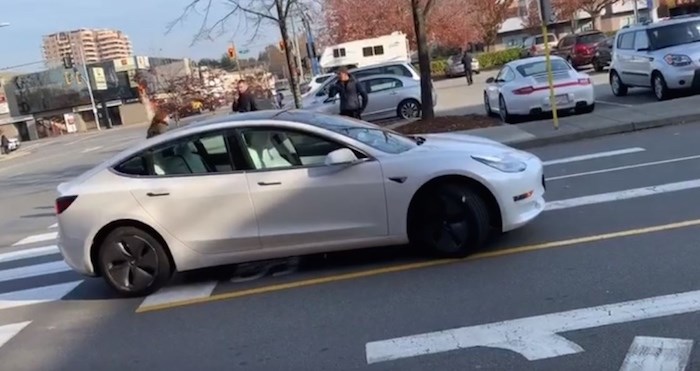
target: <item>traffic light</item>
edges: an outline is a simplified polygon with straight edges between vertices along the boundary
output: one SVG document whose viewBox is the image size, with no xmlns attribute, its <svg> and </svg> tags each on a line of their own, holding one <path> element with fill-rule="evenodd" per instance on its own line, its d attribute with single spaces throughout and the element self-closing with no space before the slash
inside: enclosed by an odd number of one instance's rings
<svg viewBox="0 0 700 371">
<path fill-rule="evenodd" d="M 234 46 L 232 46 L 228 48 L 228 55 L 230 59 L 236 59 L 236 50 Z"/>
<path fill-rule="evenodd" d="M 73 58 L 71 54 L 68 54 L 63 57 L 63 65 L 65 69 L 69 69 L 73 68 L 74 64 Z"/>
</svg>

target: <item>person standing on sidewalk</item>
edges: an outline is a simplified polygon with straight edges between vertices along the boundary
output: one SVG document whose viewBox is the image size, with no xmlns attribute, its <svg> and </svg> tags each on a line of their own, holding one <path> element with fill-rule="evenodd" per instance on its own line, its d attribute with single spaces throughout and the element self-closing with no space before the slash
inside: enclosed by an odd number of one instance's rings
<svg viewBox="0 0 700 371">
<path fill-rule="evenodd" d="M 472 85 L 473 83 L 472 59 L 472 56 L 469 48 L 465 48 L 464 52 L 462 55 L 462 61 L 468 85 Z"/>
<path fill-rule="evenodd" d="M 338 81 L 329 90 L 329 98 L 333 98 L 337 95 L 339 95 L 340 103 L 340 115 L 361 119 L 362 112 L 366 109 L 368 102 L 368 95 L 362 84 L 356 81 L 354 77 L 349 74 L 347 68 L 341 67 L 338 71 Z"/>
<path fill-rule="evenodd" d="M 0 154 L 9 154 L 9 140 L 6 136 L 1 130 L 0 132 Z"/>
<path fill-rule="evenodd" d="M 248 112 L 257 111 L 259 110 L 254 96 L 248 88 L 248 83 L 244 80 L 239 80 L 237 85 L 238 95 L 238 99 L 233 102 L 232 108 L 233 112 L 237 112 L 241 113 Z"/>
</svg>

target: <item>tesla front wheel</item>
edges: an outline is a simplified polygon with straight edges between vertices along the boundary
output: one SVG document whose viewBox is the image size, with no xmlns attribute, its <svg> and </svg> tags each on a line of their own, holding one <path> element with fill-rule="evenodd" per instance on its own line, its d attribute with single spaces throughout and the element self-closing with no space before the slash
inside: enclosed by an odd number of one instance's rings
<svg viewBox="0 0 700 371">
<path fill-rule="evenodd" d="M 107 283 L 121 295 L 130 297 L 143 296 L 153 293 L 168 282 L 172 274 L 172 267 L 163 245 L 153 236 L 139 228 L 131 227 L 119 227 L 110 233 L 99 248 L 98 261 L 100 272 Z"/>
<path fill-rule="evenodd" d="M 466 185 L 455 183 L 443 183 L 427 191 L 417 199 L 417 203 L 412 213 L 409 226 L 412 244 L 422 250 L 426 250 L 439 257 L 450 258 L 460 258 L 468 255 L 481 247 L 490 234 L 490 215 L 486 204 L 482 198 Z"/>
</svg>

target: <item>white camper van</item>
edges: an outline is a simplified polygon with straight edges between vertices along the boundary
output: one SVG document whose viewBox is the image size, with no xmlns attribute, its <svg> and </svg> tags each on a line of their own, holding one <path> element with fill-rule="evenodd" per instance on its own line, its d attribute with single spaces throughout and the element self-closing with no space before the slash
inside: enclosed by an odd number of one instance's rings
<svg viewBox="0 0 700 371">
<path fill-rule="evenodd" d="M 410 62 L 410 51 L 408 39 L 405 34 L 397 31 L 389 35 L 386 35 L 375 38 L 351 41 L 331 46 L 326 48 L 320 58 L 320 67 L 327 71 L 333 71 L 341 66 L 345 66 L 349 68 L 358 68 L 371 65 L 389 62 Z"/>
</svg>

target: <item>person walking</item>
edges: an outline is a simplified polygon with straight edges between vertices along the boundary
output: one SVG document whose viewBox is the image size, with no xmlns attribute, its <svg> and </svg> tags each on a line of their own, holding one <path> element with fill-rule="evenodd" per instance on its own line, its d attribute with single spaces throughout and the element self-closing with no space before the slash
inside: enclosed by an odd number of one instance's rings
<svg viewBox="0 0 700 371">
<path fill-rule="evenodd" d="M 337 95 L 339 95 L 340 103 L 340 115 L 361 119 L 362 112 L 366 109 L 368 102 L 368 95 L 361 83 L 357 82 L 355 78 L 351 75 L 350 75 L 346 67 L 341 67 L 338 71 L 338 81 L 329 90 L 329 98 L 333 98 Z"/>
<path fill-rule="evenodd" d="M 244 80 L 239 80 L 237 85 L 238 95 L 238 99 L 235 100 L 232 106 L 232 111 L 241 113 L 248 112 L 257 111 L 259 110 L 254 96 L 249 90 L 247 82 Z"/>
<path fill-rule="evenodd" d="M 168 131 L 169 125 L 169 115 L 165 110 L 159 109 L 154 116 L 148 129 L 147 130 L 147 138 L 151 138 L 164 133 Z"/>
<path fill-rule="evenodd" d="M 6 136 L 1 130 L 0 132 L 0 154 L 9 154 L 9 140 Z"/>
<path fill-rule="evenodd" d="M 469 48 L 465 48 L 464 52 L 462 55 L 462 61 L 468 85 L 472 85 L 473 83 L 472 58 L 473 59 Z"/>
</svg>

